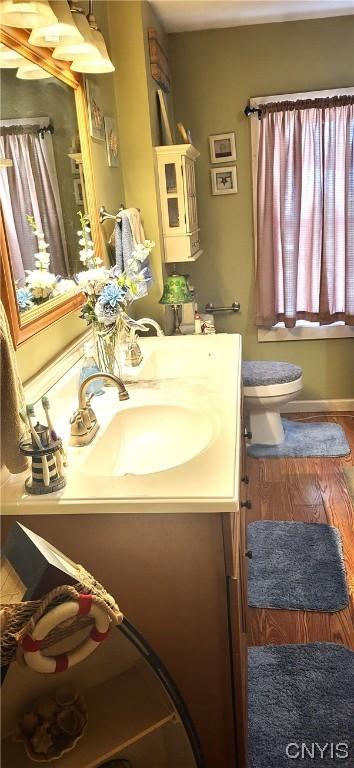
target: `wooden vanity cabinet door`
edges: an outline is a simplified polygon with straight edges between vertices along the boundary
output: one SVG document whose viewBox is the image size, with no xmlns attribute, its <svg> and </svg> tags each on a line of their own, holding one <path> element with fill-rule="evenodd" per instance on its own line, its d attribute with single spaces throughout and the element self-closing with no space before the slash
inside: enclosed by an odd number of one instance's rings
<svg viewBox="0 0 354 768">
<path fill-rule="evenodd" d="M 240 572 L 244 625 L 244 632 L 247 633 L 248 629 L 247 625 L 248 605 L 248 558 L 245 553 L 248 552 L 247 539 L 247 528 L 250 505 L 253 501 L 250 497 L 250 488 L 248 472 L 247 446 L 245 434 L 246 428 L 244 409 L 244 399 L 242 394 L 241 401 L 241 431 L 240 462 L 240 487 L 239 491 L 240 505 Z"/>
<path fill-rule="evenodd" d="M 247 611 L 247 571 L 248 559 L 246 555 L 247 547 L 247 521 L 248 507 L 241 506 L 242 502 L 249 501 L 249 489 L 247 473 L 247 455 L 246 442 L 244 436 L 244 423 L 242 418 L 240 454 L 240 473 L 239 504 L 233 513 L 224 516 L 223 526 L 224 534 L 225 559 L 229 588 L 230 638 L 232 653 L 232 666 L 234 697 L 235 725 L 238 757 L 241 768 L 247 768 L 247 733 L 248 711 L 247 697 L 248 679 L 248 672 Z"/>
<path fill-rule="evenodd" d="M 246 768 L 247 764 L 247 650 L 246 617 L 244 603 L 245 598 L 243 594 L 241 537 L 240 514 L 238 509 L 229 519 L 231 559 L 229 559 L 231 566 L 228 576 L 228 585 L 230 628 L 230 636 L 234 700 L 234 712 L 237 743 L 238 764 L 239 768 Z M 224 533 L 224 540 L 227 546 L 228 537 Z M 228 556 L 226 550 L 225 557 L 227 565 Z M 224 528 L 227 524 L 225 519 Z"/>
</svg>

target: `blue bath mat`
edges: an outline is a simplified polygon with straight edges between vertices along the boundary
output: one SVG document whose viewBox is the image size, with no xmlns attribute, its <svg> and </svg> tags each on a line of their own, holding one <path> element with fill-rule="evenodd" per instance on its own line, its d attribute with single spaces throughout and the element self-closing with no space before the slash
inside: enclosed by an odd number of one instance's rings
<svg viewBox="0 0 354 768">
<path fill-rule="evenodd" d="M 249 768 L 313 768 L 321 766 L 336 768 L 353 766 L 354 751 L 353 736 L 354 708 L 354 652 L 336 643 L 311 643 L 313 644 L 249 647 L 249 684 L 248 691 L 249 713 Z"/>
<path fill-rule="evenodd" d="M 248 548 L 253 553 L 248 565 L 248 602 L 251 607 L 331 612 L 339 611 L 348 605 L 348 593 L 340 532 L 335 527 L 325 524 L 316 524 L 297 522 L 283 522 L 264 520 L 248 524 L 247 543 Z"/>
<path fill-rule="evenodd" d="M 350 448 L 342 427 L 333 423 L 304 423 L 297 421 L 282 419 L 285 435 L 284 441 L 279 445 L 269 445 L 253 444 L 248 447 L 248 455 L 254 458 L 308 457 L 332 457 L 345 456 L 350 453 Z"/>
</svg>

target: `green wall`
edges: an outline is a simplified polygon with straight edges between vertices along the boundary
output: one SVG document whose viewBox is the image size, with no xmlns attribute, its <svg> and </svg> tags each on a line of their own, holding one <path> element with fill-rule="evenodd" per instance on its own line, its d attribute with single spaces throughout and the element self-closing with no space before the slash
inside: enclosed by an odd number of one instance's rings
<svg viewBox="0 0 354 768">
<path fill-rule="evenodd" d="M 148 315 L 163 323 L 163 308 L 158 303 L 163 288 L 162 257 L 162 241 L 160 233 L 154 149 L 156 141 L 157 107 L 155 90 L 149 70 L 147 41 L 147 27 L 158 23 L 148 3 L 135 1 L 129 2 L 115 2 L 108 3 L 109 26 L 113 61 L 115 65 L 114 82 L 117 106 L 124 189 L 126 206 L 137 207 L 141 209 L 146 237 L 155 241 L 155 246 L 150 257 L 154 275 L 154 283 L 147 296 L 134 305 L 134 312 L 137 317 Z"/>
<path fill-rule="evenodd" d="M 194 144 L 202 152 L 197 164 L 198 204 L 203 254 L 200 260 L 189 269 L 197 290 L 200 307 L 210 300 L 215 304 L 229 304 L 235 299 L 240 300 L 242 311 L 239 315 L 225 315 L 217 319 L 218 331 L 240 332 L 243 336 L 245 358 L 291 361 L 303 367 L 305 385 L 302 397 L 306 399 L 348 398 L 353 396 L 353 339 L 315 340 L 267 343 L 258 343 L 253 319 L 254 275 L 250 134 L 250 124 L 242 113 L 250 97 L 257 96 L 352 86 L 354 81 L 353 51 L 354 47 L 354 17 L 346 17 L 174 34 L 169 36 L 169 53 L 172 68 L 175 118 L 191 129 Z M 209 171 L 210 167 L 208 138 L 210 134 L 236 130 L 237 153 L 238 195 L 211 196 Z"/>
</svg>

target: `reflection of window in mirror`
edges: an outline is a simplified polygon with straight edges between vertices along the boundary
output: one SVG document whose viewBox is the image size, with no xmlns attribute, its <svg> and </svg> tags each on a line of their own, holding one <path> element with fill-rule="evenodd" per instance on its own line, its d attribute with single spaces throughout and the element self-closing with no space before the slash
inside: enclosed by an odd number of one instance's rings
<svg viewBox="0 0 354 768">
<path fill-rule="evenodd" d="M 78 210 L 84 211 L 85 196 L 83 188 L 82 165 L 71 160 L 70 154 L 79 157 L 79 148 L 77 144 L 78 130 L 74 90 L 54 77 L 36 80 L 23 80 L 16 77 L 16 70 L 4 68 L 1 72 L 0 166 L 6 165 L 0 169 L 0 198 L 12 270 L 17 289 L 26 288 L 19 295 L 21 321 L 33 320 L 33 313 L 39 311 L 42 304 L 48 300 L 60 301 L 75 289 L 74 283 L 63 282 L 80 270 L 78 239 L 77 232 L 79 228 Z M 50 258 L 49 265 L 45 271 L 64 280 L 57 282 L 44 275 L 42 279 L 43 287 L 34 292 L 29 284 L 28 271 L 37 268 L 34 255 L 39 251 L 37 238 L 27 220 L 26 216 L 32 216 L 44 238 Z M 82 195 L 76 194 L 79 188 Z"/>
</svg>

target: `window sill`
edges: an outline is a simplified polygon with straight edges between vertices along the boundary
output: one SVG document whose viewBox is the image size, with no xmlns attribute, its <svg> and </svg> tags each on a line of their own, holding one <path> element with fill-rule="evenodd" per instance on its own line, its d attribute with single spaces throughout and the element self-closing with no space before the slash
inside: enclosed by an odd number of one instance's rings
<svg viewBox="0 0 354 768">
<path fill-rule="evenodd" d="M 258 342 L 291 341 L 316 340 L 323 339 L 336 339 L 348 337 L 354 337 L 354 327 L 348 326 L 340 326 L 335 324 L 332 326 L 321 326 L 313 327 L 299 326 L 292 329 L 281 327 L 275 327 L 271 329 L 258 329 Z"/>
</svg>

